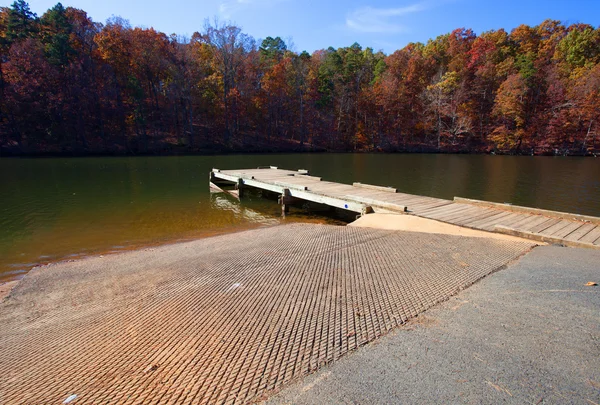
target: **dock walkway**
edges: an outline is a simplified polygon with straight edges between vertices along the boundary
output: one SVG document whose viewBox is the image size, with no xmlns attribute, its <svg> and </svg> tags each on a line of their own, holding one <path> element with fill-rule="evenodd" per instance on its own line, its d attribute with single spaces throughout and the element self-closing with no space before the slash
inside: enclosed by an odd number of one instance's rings
<svg viewBox="0 0 600 405">
<path fill-rule="evenodd" d="M 600 248 L 600 218 L 588 216 L 468 199 L 457 197 L 451 200 L 402 193 L 393 188 L 357 183 L 351 185 L 325 181 L 318 177 L 308 175 L 307 170 L 293 171 L 280 169 L 276 167 L 251 169 L 227 170 L 213 169 L 210 175 L 211 182 L 220 181 L 235 183 L 241 194 L 244 187 L 252 187 L 270 191 L 280 194 L 282 206 L 285 210 L 287 205 L 298 200 L 310 201 L 363 214 L 374 212 L 387 212 L 406 213 L 455 225 L 484 231 L 497 232 L 539 241 L 577 247 Z"/>
</svg>

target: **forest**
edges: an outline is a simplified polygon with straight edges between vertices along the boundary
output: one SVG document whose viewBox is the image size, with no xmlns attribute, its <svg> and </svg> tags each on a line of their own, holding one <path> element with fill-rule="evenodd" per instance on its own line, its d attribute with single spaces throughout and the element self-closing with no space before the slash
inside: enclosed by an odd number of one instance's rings
<svg viewBox="0 0 600 405">
<path fill-rule="evenodd" d="M 501 29 L 478 34 L 463 27 L 424 43 L 411 43 L 389 55 L 355 43 L 347 47 L 295 52 L 279 36 L 256 40 L 231 23 L 207 22 L 189 39 L 148 28 L 132 27 L 127 20 L 115 16 L 103 24 L 94 21 L 82 10 L 58 4 L 38 17 L 24 0 L 17 0 L 9 7 L 0 7 L 0 156 L 48 154 L 156 154 L 289 151 L 355 151 L 527 154 L 532 155 L 600 155 L 600 29 L 586 24 L 565 24 L 550 19 L 534 27 L 522 25 L 509 32 Z"/>
</svg>

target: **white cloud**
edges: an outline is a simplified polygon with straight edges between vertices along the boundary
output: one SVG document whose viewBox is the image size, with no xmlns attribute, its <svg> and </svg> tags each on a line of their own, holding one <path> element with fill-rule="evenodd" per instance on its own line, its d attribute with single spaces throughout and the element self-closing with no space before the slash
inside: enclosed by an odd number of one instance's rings
<svg viewBox="0 0 600 405">
<path fill-rule="evenodd" d="M 425 3 L 417 3 L 409 6 L 394 8 L 374 8 L 369 6 L 360 8 L 348 14 L 346 18 L 346 27 L 355 31 L 371 33 L 395 33 L 402 32 L 407 30 L 406 26 L 402 24 L 399 18 L 425 10 L 427 8 Z"/>
<path fill-rule="evenodd" d="M 224 17 L 227 18 L 231 18 L 231 15 L 235 13 L 240 8 L 243 6 L 244 2 L 239 0 L 235 0 L 231 1 L 226 1 L 222 2 L 219 6 L 219 14 Z"/>
<path fill-rule="evenodd" d="M 220 2 L 219 9 L 219 15 L 227 19 L 232 17 L 232 16 L 250 8 L 259 7 L 263 8 L 268 7 L 288 0 L 225 0 Z"/>
</svg>

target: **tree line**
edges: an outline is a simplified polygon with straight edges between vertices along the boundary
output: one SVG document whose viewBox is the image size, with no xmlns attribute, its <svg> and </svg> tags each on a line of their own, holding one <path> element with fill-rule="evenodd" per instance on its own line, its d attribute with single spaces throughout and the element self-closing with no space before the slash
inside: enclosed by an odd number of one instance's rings
<svg viewBox="0 0 600 405">
<path fill-rule="evenodd" d="M 233 24 L 208 23 L 189 39 L 162 33 L 150 28 L 131 27 L 127 21 L 115 16 L 103 24 L 92 21 L 84 11 L 58 4 L 38 18 L 24 0 L 17 0 L 9 7 L 0 8 L 0 150 L 2 154 L 63 153 L 176 153 L 180 152 L 296 150 L 484 152 L 526 154 L 590 155 L 600 152 L 600 29 L 584 24 L 566 25 L 550 19 L 535 27 L 521 25 L 510 32 L 500 29 L 476 35 L 471 29 L 458 29 L 424 43 L 411 43 L 389 55 L 358 45 L 299 53 L 290 50 L 279 36 L 257 41 Z"/>
</svg>

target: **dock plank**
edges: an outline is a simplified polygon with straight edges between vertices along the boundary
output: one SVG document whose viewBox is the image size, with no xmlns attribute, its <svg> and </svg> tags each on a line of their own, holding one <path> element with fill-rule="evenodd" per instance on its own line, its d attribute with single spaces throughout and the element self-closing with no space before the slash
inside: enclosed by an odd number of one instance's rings
<svg viewBox="0 0 600 405">
<path fill-rule="evenodd" d="M 575 241 L 577 241 L 588 233 L 595 228 L 596 228 L 597 225 L 591 223 L 587 223 L 583 225 L 578 229 L 572 233 L 566 236 L 565 239 Z"/>
<path fill-rule="evenodd" d="M 430 213 L 426 215 L 426 217 L 436 219 L 443 217 L 455 212 L 460 211 L 465 211 L 463 210 L 470 208 L 467 206 L 456 204 L 454 204 L 452 205 L 445 206 L 440 209 L 436 210 L 434 213 Z"/>
<path fill-rule="evenodd" d="M 434 206 L 427 208 L 423 209 L 419 214 L 421 216 L 425 217 L 429 215 L 433 215 L 436 214 L 442 210 L 445 209 L 458 206 L 458 204 L 451 202 L 449 203 L 451 204 L 446 204 L 438 207 Z"/>
<path fill-rule="evenodd" d="M 528 215 L 526 218 L 521 221 L 512 224 L 511 227 L 518 229 L 522 227 L 530 224 L 537 220 L 539 220 L 540 216 L 538 215 Z"/>
<path fill-rule="evenodd" d="M 560 222 L 562 220 L 555 218 L 548 218 L 548 220 L 536 226 L 530 227 L 525 228 L 526 231 L 534 233 L 540 233 L 544 231 L 546 229 Z"/>
<path fill-rule="evenodd" d="M 516 224 L 520 223 L 528 219 L 530 219 L 531 215 L 529 214 L 525 214 L 516 212 L 514 213 L 518 215 L 517 216 L 510 219 L 506 219 L 499 224 L 513 228 L 514 228 Z"/>
<path fill-rule="evenodd" d="M 503 218 L 511 214 L 510 212 L 503 211 L 497 210 L 499 211 L 495 214 L 483 219 L 472 221 L 466 221 L 463 225 L 473 228 L 477 228 L 486 226 L 491 223 L 498 223 L 498 220 Z"/>
<path fill-rule="evenodd" d="M 560 238 L 564 238 L 584 225 L 585 224 L 579 221 L 572 221 L 571 223 L 561 230 L 557 232 L 553 235 L 552 236 Z"/>
<path fill-rule="evenodd" d="M 431 197 L 399 196 L 394 198 L 396 199 L 396 200 L 409 202 L 414 205 L 419 205 L 424 204 L 435 203 L 444 201 L 451 202 L 451 201 L 432 198 Z"/>
<path fill-rule="evenodd" d="M 514 213 L 510 213 L 510 215 L 501 217 L 500 219 L 493 220 L 488 222 L 481 225 L 480 226 L 481 229 L 488 230 L 494 230 L 494 228 L 498 225 L 504 225 L 505 223 L 509 223 L 518 218 L 520 214 Z"/>
<path fill-rule="evenodd" d="M 492 216 L 498 214 L 497 210 L 484 209 L 480 214 L 473 216 L 462 218 L 458 218 L 454 219 L 454 222 L 459 225 L 463 225 L 467 223 L 472 222 L 479 220 L 483 220 Z"/>
<path fill-rule="evenodd" d="M 479 213 L 480 215 L 482 210 L 478 207 L 473 207 L 452 213 L 444 217 L 442 220 L 446 222 L 452 222 L 452 223 L 456 222 L 458 218 L 462 218 L 464 220 L 468 220 L 468 218 L 472 218 L 477 217 Z"/>
<path fill-rule="evenodd" d="M 395 194 L 387 193 L 388 195 L 387 197 L 378 195 L 372 197 L 372 198 L 376 198 L 389 203 L 394 203 L 404 205 L 406 206 L 411 205 L 411 206 L 417 203 L 424 202 L 428 201 L 429 200 L 419 199 L 409 199 L 395 196 Z"/>
<path fill-rule="evenodd" d="M 558 232 L 563 229 L 567 226 L 571 224 L 573 222 L 566 220 L 561 220 L 561 221 L 547 228 L 540 232 L 542 234 L 550 236 L 554 236 L 555 233 Z"/>
<path fill-rule="evenodd" d="M 422 213 L 426 210 L 433 208 L 439 208 L 451 205 L 453 204 L 452 202 L 448 201 L 440 200 L 442 201 L 436 201 L 424 204 L 418 204 L 414 205 L 409 202 L 407 204 L 411 211 L 418 215 L 422 215 Z"/>
<path fill-rule="evenodd" d="M 543 216 L 535 215 L 533 220 L 526 223 L 523 223 L 520 225 L 516 228 L 524 231 L 528 231 L 532 228 L 545 222 L 549 220 L 549 218 Z"/>
<path fill-rule="evenodd" d="M 600 238 L 600 226 L 597 226 L 579 240 L 582 242 L 593 243 L 599 238 Z"/>
</svg>

